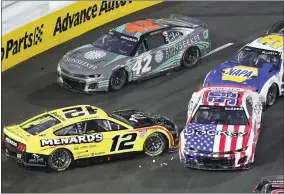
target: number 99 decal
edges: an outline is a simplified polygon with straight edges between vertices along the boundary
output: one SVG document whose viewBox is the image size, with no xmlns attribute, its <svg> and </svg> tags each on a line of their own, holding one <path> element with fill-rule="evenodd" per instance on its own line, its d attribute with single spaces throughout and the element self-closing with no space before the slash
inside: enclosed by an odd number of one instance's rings
<svg viewBox="0 0 284 194">
<path fill-rule="evenodd" d="M 226 103 L 227 101 L 228 105 L 232 106 L 236 106 L 238 102 L 238 94 L 236 93 L 231 93 L 233 92 L 228 93 L 224 92 L 210 92 L 208 93 L 207 102 L 210 103 Z"/>
</svg>

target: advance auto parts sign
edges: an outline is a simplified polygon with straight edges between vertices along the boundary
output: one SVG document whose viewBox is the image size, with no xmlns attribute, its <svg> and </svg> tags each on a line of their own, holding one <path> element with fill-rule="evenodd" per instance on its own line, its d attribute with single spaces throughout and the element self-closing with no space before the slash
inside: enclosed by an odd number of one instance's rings
<svg viewBox="0 0 284 194">
<path fill-rule="evenodd" d="M 161 1 L 90 1 L 88 2 L 77 2 L 41 18 L 17 29 L 3 36 L 2 37 L 1 57 L 2 65 L 2 72 L 42 52 L 69 40 L 97 27 L 124 16 L 137 11 L 154 5 L 163 2 Z M 41 63 L 46 63 L 46 61 L 42 61 Z M 63 56 L 66 53 L 62 53 Z M 54 64 L 49 64 L 52 65 L 57 66 Z M 57 63 L 57 61 L 53 63 Z"/>
</svg>

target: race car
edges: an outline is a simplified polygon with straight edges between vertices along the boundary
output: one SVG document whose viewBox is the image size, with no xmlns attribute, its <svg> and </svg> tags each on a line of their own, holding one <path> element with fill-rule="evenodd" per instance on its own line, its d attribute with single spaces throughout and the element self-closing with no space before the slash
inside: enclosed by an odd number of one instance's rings
<svg viewBox="0 0 284 194">
<path fill-rule="evenodd" d="M 211 43 L 209 37 L 209 32 L 206 24 L 196 19 L 185 16 L 173 14 L 167 18 L 157 19 L 147 19 L 130 22 L 117 27 L 111 30 L 97 39 L 93 43 L 79 47 L 65 54 L 58 64 L 57 71 L 58 76 L 57 83 L 65 88 L 82 93 L 108 92 L 121 89 L 126 83 L 144 80 L 157 76 L 168 73 L 181 67 L 189 68 L 198 64 L 200 58 L 209 53 L 211 49 Z"/>
<path fill-rule="evenodd" d="M 284 193 L 284 179 L 283 175 L 279 175 L 277 176 L 271 176 L 262 178 L 260 183 L 255 187 L 254 192 L 255 193 L 274 193 L 272 194 L 280 193 Z"/>
<path fill-rule="evenodd" d="M 274 24 L 267 32 L 267 34 L 274 34 L 272 33 L 279 34 L 284 34 L 284 20 L 280 21 Z"/>
<path fill-rule="evenodd" d="M 214 69 L 208 73 L 204 81 L 203 85 L 206 86 L 222 84 L 223 85 L 230 85 L 250 87 L 254 88 L 260 95 L 264 107 L 273 105 L 278 97 L 284 94 L 284 72 L 283 57 L 284 59 L 283 49 L 284 35 L 276 34 L 271 34 L 257 39 L 249 43 L 240 49 L 234 56 L 224 63 Z"/>
<path fill-rule="evenodd" d="M 18 125 L 6 126 L 3 131 L 3 143 L 2 147 L 8 157 L 25 166 L 41 166 L 56 171 L 65 171 L 74 162 L 83 159 L 91 159 L 99 161 L 107 161 L 116 159 L 119 156 L 126 153 L 132 153 L 143 152 L 149 156 L 157 156 L 165 152 L 173 147 L 178 139 L 178 128 L 174 123 L 165 117 L 136 110 L 125 110 L 115 111 L 109 114 L 97 107 L 89 105 L 78 105 L 54 110 L 40 114 Z"/>
<path fill-rule="evenodd" d="M 258 93 L 249 88 L 230 86 L 212 86 L 208 87 L 202 87 L 193 93 L 192 97 L 188 105 L 188 117 L 187 122 L 180 135 L 179 148 L 179 157 L 182 164 L 186 167 L 207 170 L 225 170 L 250 169 L 254 163 L 255 150 L 260 130 L 261 124 L 262 108 L 260 99 Z"/>
</svg>

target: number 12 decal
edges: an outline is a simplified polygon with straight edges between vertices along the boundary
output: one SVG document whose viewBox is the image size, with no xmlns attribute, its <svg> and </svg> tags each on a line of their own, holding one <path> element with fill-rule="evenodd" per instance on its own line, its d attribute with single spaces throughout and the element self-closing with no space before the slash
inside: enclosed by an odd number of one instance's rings
<svg viewBox="0 0 284 194">
<path fill-rule="evenodd" d="M 112 138 L 112 145 L 110 151 L 110 152 L 126 150 L 131 149 L 134 147 L 134 142 L 136 141 L 137 137 L 137 133 L 128 133 L 130 134 L 125 134 L 121 136 L 122 135 L 116 135 L 116 136 Z M 120 138 L 123 139 L 129 138 L 127 137 L 132 137 L 128 140 L 124 140 L 119 143 L 118 149 L 117 150 L 117 145 Z"/>
<path fill-rule="evenodd" d="M 149 66 L 152 60 L 152 55 L 148 55 L 144 57 L 145 58 L 139 59 L 137 60 L 134 65 L 132 69 L 135 73 L 136 71 L 136 75 L 138 75 L 149 72 L 150 70 L 151 72 L 151 66 Z M 144 65 L 141 63 L 145 63 Z"/>
<path fill-rule="evenodd" d="M 62 110 L 62 111 L 67 119 L 69 119 L 77 117 L 84 116 L 86 114 L 81 106 L 77 106 L 79 107 L 75 107 Z M 97 109 L 94 108 L 90 106 L 84 106 L 87 110 L 88 114 L 93 115 L 91 114 L 95 114 L 97 113 Z"/>
</svg>

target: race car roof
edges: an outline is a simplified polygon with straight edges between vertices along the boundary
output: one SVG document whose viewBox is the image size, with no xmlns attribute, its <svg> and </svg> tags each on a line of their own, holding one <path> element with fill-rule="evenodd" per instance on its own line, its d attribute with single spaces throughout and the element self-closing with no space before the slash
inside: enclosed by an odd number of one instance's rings
<svg viewBox="0 0 284 194">
<path fill-rule="evenodd" d="M 45 115 L 50 115 L 57 119 L 61 122 L 71 119 L 66 117 L 65 113 L 71 113 L 72 115 L 81 114 L 81 116 L 71 117 L 75 119 L 80 118 L 84 118 L 90 116 L 96 116 L 96 118 L 99 118 L 107 116 L 107 113 L 103 110 L 97 107 L 90 105 L 74 105 L 76 106 L 72 106 L 56 109 L 46 112 L 42 113 L 23 122 L 21 125 L 25 125 L 24 124 L 41 117 Z M 87 108 L 92 108 L 90 109 L 95 110 L 95 113 L 91 115 Z M 85 114 L 82 114 L 83 113 Z"/>
<path fill-rule="evenodd" d="M 127 23 L 117 27 L 114 29 L 113 30 L 119 33 L 124 34 L 128 36 L 139 38 L 141 36 L 146 33 L 157 30 L 166 28 L 167 27 L 173 26 L 174 25 L 170 23 L 165 20 L 161 19 L 147 19 L 143 20 L 139 20 Z"/>
<path fill-rule="evenodd" d="M 263 37 L 261 37 L 253 41 L 246 46 L 248 46 L 252 47 L 257 48 L 274 51 L 283 52 L 284 40 L 284 34 L 270 34 Z"/>
<path fill-rule="evenodd" d="M 236 92 L 223 90 L 212 90 L 208 91 L 205 91 L 203 95 L 202 102 L 203 105 L 212 106 L 232 106 L 239 107 L 242 105 L 242 101 L 244 94 L 244 92 L 239 92 L 241 91 Z"/>
</svg>

